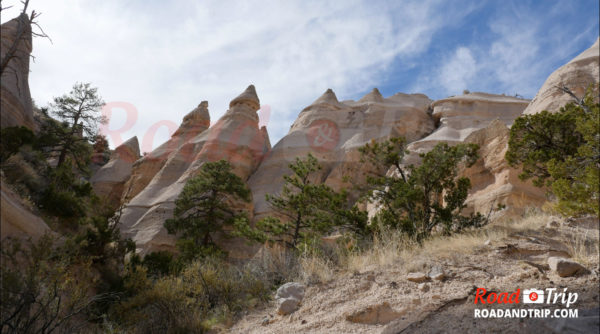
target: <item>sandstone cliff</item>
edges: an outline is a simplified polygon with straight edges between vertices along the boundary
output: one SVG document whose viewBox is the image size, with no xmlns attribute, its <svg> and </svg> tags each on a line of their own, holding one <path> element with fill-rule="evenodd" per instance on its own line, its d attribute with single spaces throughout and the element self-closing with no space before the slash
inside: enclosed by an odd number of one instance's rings
<svg viewBox="0 0 600 334">
<path fill-rule="evenodd" d="M 136 243 L 142 255 L 152 251 L 174 249 L 175 237 L 167 233 L 163 226 L 165 220 L 171 217 L 175 201 L 188 179 L 194 176 L 203 163 L 223 159 L 227 160 L 231 163 L 236 174 L 246 180 L 259 164 L 269 147 L 269 141 L 265 130 L 258 127 L 258 116 L 256 112 L 260 107 L 254 86 L 249 86 L 241 95 L 231 101 L 229 109 L 219 121 L 208 129 L 208 116 L 207 103 L 203 102 L 198 108 L 185 117 L 182 125 L 169 141 L 135 163 L 131 180 L 136 190 L 123 210 L 121 231 L 124 235 L 132 238 Z M 140 187 L 139 182 L 148 183 Z M 230 254 L 236 256 L 235 251 Z M 251 207 L 246 208 L 251 212 Z"/>
<path fill-rule="evenodd" d="M 416 140 L 430 133 L 434 128 L 434 122 L 429 110 L 431 100 L 422 94 L 403 94 L 399 93 L 387 98 L 382 97 L 379 90 L 375 89 L 358 101 L 349 100 L 340 102 L 332 90 L 328 90 L 312 104 L 302 110 L 287 135 L 275 145 L 258 169 L 250 178 L 248 182 L 253 194 L 254 202 L 254 213 L 258 218 L 270 213 L 269 205 L 265 200 L 265 194 L 277 194 L 282 188 L 284 175 L 292 173 L 287 166 L 297 157 L 304 157 L 311 152 L 322 164 L 320 179 L 335 189 L 351 186 L 342 179 L 346 176 L 353 180 L 363 177 L 363 166 L 359 161 L 361 157 L 357 149 L 372 140 L 381 140 L 396 136 L 404 136 L 410 141 Z"/>
<path fill-rule="evenodd" d="M 600 47 L 599 43 L 600 39 L 597 39 L 595 43 L 589 48 L 551 74 L 540 89 L 531 103 L 524 112 L 524 114 L 534 114 L 546 110 L 553 112 L 557 111 L 568 102 L 572 102 L 572 97 L 559 88 L 566 87 L 579 97 L 582 97 L 590 84 L 598 84 L 600 80 Z"/>
<path fill-rule="evenodd" d="M 0 59 L 3 61 L 8 58 L 8 63 L 1 76 L 0 81 L 0 103 L 1 117 L 0 121 L 1 127 L 20 126 L 22 125 L 33 129 L 34 125 L 32 104 L 28 81 L 30 56 L 32 49 L 32 32 L 27 14 L 22 15 L 5 23 L 0 26 Z M 6 57 L 13 54 L 13 57 Z"/>
<path fill-rule="evenodd" d="M 106 198 L 110 205 L 114 207 L 118 206 L 123 195 L 125 182 L 130 179 L 133 163 L 140 158 L 140 153 L 138 139 L 134 136 L 116 148 L 112 153 L 109 161 L 96 172 L 92 177 L 90 181 L 92 184 L 97 195 Z"/>
<path fill-rule="evenodd" d="M 1 197 L 0 210 L 1 215 L 0 240 L 7 237 L 30 238 L 35 241 L 46 233 L 52 233 L 50 229 L 44 221 L 38 216 L 31 212 L 23 202 L 19 195 L 13 191 L 5 184 L 4 180 L 1 181 L 0 192 Z"/>
</svg>

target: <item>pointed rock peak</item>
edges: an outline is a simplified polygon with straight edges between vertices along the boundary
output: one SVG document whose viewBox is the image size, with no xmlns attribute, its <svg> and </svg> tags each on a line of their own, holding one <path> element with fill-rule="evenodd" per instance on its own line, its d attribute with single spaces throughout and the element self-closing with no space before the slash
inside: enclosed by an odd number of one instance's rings
<svg viewBox="0 0 600 334">
<path fill-rule="evenodd" d="M 332 89 L 326 89 L 328 90 L 310 105 L 316 105 L 325 103 L 327 104 L 338 105 L 340 104 L 335 94 Z"/>
<path fill-rule="evenodd" d="M 244 92 L 235 98 L 230 102 L 230 108 L 238 104 L 247 104 L 255 110 L 260 109 L 260 101 L 257 95 L 254 85 L 249 85 Z"/>
<path fill-rule="evenodd" d="M 131 161 L 135 161 L 140 157 L 140 153 L 139 142 L 137 136 L 134 136 L 126 141 L 115 149 L 121 159 L 131 159 Z"/>
<path fill-rule="evenodd" d="M 196 129 L 200 131 L 207 129 L 210 125 L 210 117 L 208 109 L 208 101 L 202 101 L 199 105 L 185 116 L 184 117 L 182 123 L 178 129 L 173 135 L 174 136 L 178 135 L 182 133 L 191 129 Z"/>
<path fill-rule="evenodd" d="M 359 100 L 359 102 L 382 102 L 385 100 L 384 99 L 380 92 L 377 88 L 374 88 L 374 89 Z"/>
<path fill-rule="evenodd" d="M 199 105 L 185 116 L 183 120 L 182 126 L 184 125 L 189 126 L 187 125 L 192 125 L 198 121 L 206 121 L 206 120 L 210 121 L 210 116 L 208 110 L 208 101 L 202 101 Z"/>
</svg>

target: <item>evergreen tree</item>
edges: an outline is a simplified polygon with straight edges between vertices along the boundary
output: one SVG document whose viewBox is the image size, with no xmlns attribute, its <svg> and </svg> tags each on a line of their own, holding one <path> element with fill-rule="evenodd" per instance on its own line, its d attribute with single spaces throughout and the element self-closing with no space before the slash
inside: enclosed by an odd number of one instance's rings
<svg viewBox="0 0 600 334">
<path fill-rule="evenodd" d="M 405 154 L 406 139 L 399 137 L 381 143 L 371 142 L 360 149 L 363 156 L 363 161 L 371 163 L 375 172 L 367 176 L 368 190 L 366 199 L 383 207 L 375 218 L 376 223 L 400 229 L 418 240 L 428 237 L 435 226 L 442 225 L 446 233 L 468 226 L 481 224 L 482 218 L 479 214 L 469 217 L 462 216 L 460 212 L 464 207 L 470 185 L 469 178 L 457 177 L 460 162 L 469 167 L 476 162 L 478 146 L 474 144 L 463 144 L 452 146 L 442 143 L 438 144 L 429 153 L 421 154 L 422 162 L 417 166 L 403 166 L 402 162 Z M 391 166 L 396 175 L 391 175 L 387 172 Z"/>
<path fill-rule="evenodd" d="M 359 210 L 355 205 L 348 210 L 347 195 L 345 191 L 335 192 L 331 187 L 315 181 L 316 173 L 321 167 L 315 157 L 310 154 L 304 159 L 296 158 L 294 163 L 288 165 L 294 174 L 284 176 L 285 183 L 280 194 L 276 195 L 267 194 L 266 199 L 279 218 L 275 217 L 268 217 L 257 222 L 254 228 L 249 227 L 247 220 L 241 219 L 236 222 L 236 226 L 242 235 L 261 242 L 268 241 L 282 244 L 289 248 L 297 248 L 300 243 L 309 243 L 321 236 L 332 232 L 336 229 L 360 232 L 366 228 L 367 216 L 365 212 Z"/>
<path fill-rule="evenodd" d="M 523 115 L 516 119 L 511 129 L 508 150 L 505 157 L 511 166 L 523 168 L 520 178 L 524 180 L 532 178 L 535 186 L 548 186 L 558 200 L 556 208 L 564 214 L 577 214 L 590 213 L 599 214 L 598 202 L 600 198 L 600 105 L 597 101 L 597 92 L 591 87 L 582 99 L 575 98 L 575 102 L 569 103 L 563 107 L 556 114 L 545 111 L 531 115 Z M 562 89 L 574 96 L 567 88 Z"/>
<path fill-rule="evenodd" d="M 233 225 L 234 220 L 240 217 L 244 214 L 231 208 L 231 201 L 240 201 L 249 202 L 251 197 L 249 190 L 242 179 L 233 173 L 231 165 L 225 159 L 217 162 L 205 163 L 201 168 L 199 174 L 188 181 L 175 203 L 174 218 L 166 221 L 164 225 L 170 234 L 179 234 L 177 245 L 185 260 L 191 260 L 197 257 L 219 251 L 213 239 L 216 233 L 221 233 L 225 235 L 224 226 Z"/>
<path fill-rule="evenodd" d="M 85 165 L 81 160 L 81 151 L 82 147 L 81 143 L 87 144 L 97 136 L 98 132 L 98 125 L 107 122 L 106 118 L 100 113 L 104 103 L 97 93 L 97 88 L 92 88 L 89 83 L 76 83 L 70 93 L 62 96 L 54 98 L 54 102 L 50 104 L 51 111 L 58 119 L 62 121 L 67 130 L 59 128 L 54 130 L 55 134 L 58 138 L 60 150 L 57 167 L 61 166 L 69 155 L 81 168 Z M 86 156 L 89 161 L 89 152 L 87 152 Z"/>
</svg>

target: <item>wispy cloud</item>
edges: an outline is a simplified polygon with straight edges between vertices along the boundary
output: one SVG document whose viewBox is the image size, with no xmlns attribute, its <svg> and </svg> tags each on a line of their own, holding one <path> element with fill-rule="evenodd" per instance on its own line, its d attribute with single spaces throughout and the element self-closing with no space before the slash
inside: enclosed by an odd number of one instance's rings
<svg viewBox="0 0 600 334">
<path fill-rule="evenodd" d="M 106 101 L 127 101 L 137 108 L 139 116 L 133 128 L 123 134 L 123 139 L 137 134 L 141 141 L 151 126 L 165 120 L 174 126 L 202 100 L 208 100 L 211 117 L 214 122 L 226 111 L 229 101 L 250 84 L 255 84 L 262 103 L 272 107 L 268 129 L 273 142 L 285 135 L 299 111 L 331 87 L 341 99 L 356 98 L 361 93 L 391 81 L 399 83 L 392 92 L 400 91 L 404 87 L 433 96 L 459 93 L 464 89 L 533 95 L 557 59 L 566 55 L 556 51 L 558 43 L 585 43 L 592 31 L 580 37 L 572 36 L 574 30 L 569 24 L 564 32 L 548 23 L 569 10 L 567 2 L 559 2 L 546 13 L 537 13 L 516 1 L 506 5 L 493 2 L 468 1 L 416 0 L 397 2 L 356 0 L 330 2 L 320 1 L 172 1 L 68 0 L 56 2 L 32 0 L 30 6 L 44 14 L 38 19 L 55 44 L 39 39 L 34 40 L 36 63 L 31 66 L 30 83 L 33 97 L 41 105 L 68 91 L 75 81 L 86 81 L 95 84 Z M 475 41 L 467 39 L 439 50 L 438 43 L 448 38 L 448 33 L 469 25 L 485 34 Z M 115 110 L 109 128 L 118 130 L 125 122 L 125 113 Z M 470 13 L 489 7 L 498 13 L 485 22 Z M 155 146 L 168 138 L 167 127 L 161 127 L 154 139 Z M 3 22 L 12 16 L 10 11 L 2 14 Z M 410 77 L 398 76 L 408 69 L 412 71 Z"/>
</svg>

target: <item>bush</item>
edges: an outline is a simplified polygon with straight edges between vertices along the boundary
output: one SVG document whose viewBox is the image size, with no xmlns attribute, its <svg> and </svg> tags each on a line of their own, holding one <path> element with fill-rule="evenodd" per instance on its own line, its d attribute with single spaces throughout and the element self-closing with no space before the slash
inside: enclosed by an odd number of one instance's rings
<svg viewBox="0 0 600 334">
<path fill-rule="evenodd" d="M 8 127 L 0 130 L 0 162 L 3 162 L 7 159 L 12 155 L 17 153 L 22 147 L 26 145 L 33 146 L 36 139 L 34 133 L 29 129 L 23 126 L 18 127 Z"/>
<path fill-rule="evenodd" d="M 222 261 L 205 258 L 192 263 L 176 276 L 165 276 L 152 281 L 148 279 L 147 270 L 142 267 L 131 268 L 125 284 L 130 290 L 132 296 L 112 309 L 111 316 L 126 332 L 141 333 L 180 333 L 184 332 L 203 333 L 216 326 L 231 324 L 233 317 L 242 311 L 255 306 L 260 302 L 267 300 L 271 286 L 248 268 L 240 268 Z"/>
<path fill-rule="evenodd" d="M 368 200 L 383 206 L 374 219 L 375 225 L 389 226 L 400 230 L 419 241 L 429 236 L 434 228 L 441 227 L 446 235 L 469 226 L 480 226 L 484 217 L 478 213 L 467 217 L 461 215 L 470 185 L 470 179 L 457 176 L 460 165 L 471 166 L 477 159 L 478 146 L 474 144 L 460 144 L 452 147 L 444 143 L 437 144 L 430 152 L 420 155 L 422 162 L 417 166 L 403 166 L 402 162 L 405 152 L 406 140 L 402 138 L 394 138 L 381 143 L 371 142 L 360 149 L 364 161 L 372 164 L 376 173 L 367 177 L 367 181 L 370 188 L 366 196 Z M 387 172 L 391 166 L 397 175 L 391 177 Z"/>
<path fill-rule="evenodd" d="M 75 264 L 65 260 L 55 248 L 53 238 L 46 235 L 36 243 L 29 242 L 24 245 L 17 241 L 11 240 L 3 240 L 1 256 L 2 260 L 1 291 L 1 333 L 49 333 L 54 331 L 63 332 L 75 332 L 80 330 L 84 327 L 89 328 L 90 324 L 79 318 L 85 314 L 93 303 L 100 300 L 103 296 L 89 296 L 95 280 L 89 268 L 89 263 L 82 261 Z"/>
<path fill-rule="evenodd" d="M 590 88 L 584 97 L 566 105 L 556 113 L 545 111 L 532 115 L 523 115 L 516 119 L 510 131 L 509 149 L 506 154 L 506 159 L 512 167 L 522 167 L 523 171 L 520 176 L 522 180 L 533 178 L 534 185 L 539 186 L 547 185 L 558 200 L 556 207 L 562 214 L 573 215 L 590 213 L 599 215 L 600 185 L 600 105 L 597 101 L 597 92 Z"/>
</svg>

